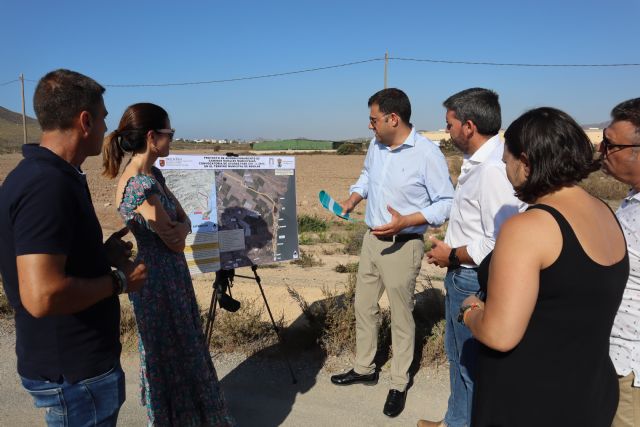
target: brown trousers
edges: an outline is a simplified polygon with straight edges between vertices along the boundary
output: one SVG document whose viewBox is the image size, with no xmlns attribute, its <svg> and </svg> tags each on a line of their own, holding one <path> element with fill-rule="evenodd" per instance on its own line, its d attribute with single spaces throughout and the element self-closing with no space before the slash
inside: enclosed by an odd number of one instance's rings
<svg viewBox="0 0 640 427">
<path fill-rule="evenodd" d="M 391 367 L 391 388 L 404 392 L 409 380 L 408 371 L 413 360 L 415 341 L 415 325 L 413 317 L 414 294 L 416 281 L 424 254 L 424 243 L 420 238 L 403 242 L 381 241 L 368 231 L 364 236 L 357 277 L 355 300 L 356 328 L 356 355 L 354 369 L 358 374 L 368 374 L 375 371 L 374 359 L 378 345 L 379 309 L 378 303 L 385 290 L 390 303 L 391 319 L 392 349 L 393 353 Z"/>
<path fill-rule="evenodd" d="M 611 427 L 640 427 L 640 388 L 636 387 L 633 387 L 634 374 L 632 371 L 629 375 L 619 378 L 620 394 L 619 402 L 616 414 Z"/>
</svg>

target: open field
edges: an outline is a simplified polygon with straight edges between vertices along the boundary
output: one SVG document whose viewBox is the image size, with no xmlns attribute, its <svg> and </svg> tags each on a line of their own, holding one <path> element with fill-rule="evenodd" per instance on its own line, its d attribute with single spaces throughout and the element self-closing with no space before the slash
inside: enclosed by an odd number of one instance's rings
<svg viewBox="0 0 640 427">
<path fill-rule="evenodd" d="M 213 338 L 213 351 L 216 367 L 232 411 L 241 425 L 325 425 L 330 422 L 325 416 L 326 408 L 362 408 L 355 414 L 346 409 L 332 415 L 352 425 L 413 425 L 416 419 L 424 417 L 436 419 L 444 413 L 448 392 L 448 376 L 443 355 L 443 330 L 442 279 L 446 271 L 424 263 L 416 288 L 416 333 L 426 345 L 417 348 L 416 369 L 421 366 L 414 379 L 414 388 L 409 392 L 406 411 L 393 421 L 380 414 L 387 387 L 389 353 L 380 355 L 381 383 L 378 387 L 335 388 L 329 381 L 329 374 L 351 367 L 349 344 L 353 345 L 353 337 L 342 327 L 339 332 L 318 337 L 307 332 L 313 324 L 303 312 L 303 307 L 292 296 L 292 290 L 307 303 L 309 312 L 333 301 L 333 323 L 344 324 L 350 323 L 353 311 L 346 296 L 352 295 L 353 273 L 358 261 L 356 240 L 358 228 L 343 221 L 338 222 L 318 204 L 318 192 L 323 189 L 340 201 L 347 196 L 348 189 L 360 173 L 364 155 L 340 156 L 335 154 L 316 153 L 296 156 L 297 211 L 307 231 L 299 233 L 304 262 L 297 264 L 286 262 L 258 268 L 271 309 L 278 324 L 291 326 L 285 331 L 288 353 L 299 381 L 299 386 L 288 386 L 289 377 L 278 351 L 258 286 L 251 280 L 236 278 L 232 295 L 244 303 L 240 311 L 231 314 L 218 309 Z M 6 319 L 6 301 L 0 291 L 0 356 L 5 363 L 0 364 L 0 377 L 6 379 L 0 389 L 0 398 L 10 402 L 0 413 L 0 424 L 33 425 L 40 421 L 41 414 L 32 408 L 29 398 L 19 385 L 15 371 L 13 322 Z M 144 409 L 136 403 L 138 362 L 135 341 L 135 326 L 127 296 L 122 296 L 124 353 L 121 361 L 127 373 L 127 400 L 121 414 L 121 425 L 142 425 L 145 421 Z M 100 158 L 87 159 L 84 165 L 96 210 L 106 236 L 122 226 L 113 203 L 116 182 L 100 176 Z M 598 172 L 583 185 L 615 207 L 627 191 L 624 186 Z M 194 276 L 194 287 L 201 309 L 207 309 L 211 299 L 214 274 Z M 0 155 L 0 186 L 8 173 L 22 159 L 19 153 Z M 448 163 L 455 183 L 462 161 L 460 154 L 449 154 Z M 236 344 L 254 332 L 267 337 L 250 347 L 240 347 Z M 381 299 L 383 332 L 388 321 L 387 299 Z M 365 216 L 363 204 L 354 212 L 357 219 Z M 240 268 L 236 274 L 252 276 L 250 269 Z M 252 401 L 252 411 L 245 411 L 247 398 Z M 388 346 L 389 337 L 382 335 L 380 341 Z M 257 377 L 261 378 L 259 387 L 254 383 Z M 442 229 L 431 232 L 442 234 Z M 232 334 L 235 339 L 226 342 Z"/>
<path fill-rule="evenodd" d="M 323 288 L 334 290 L 344 287 L 348 274 L 335 272 L 336 265 L 357 262 L 358 256 L 343 253 L 343 244 L 330 242 L 334 237 L 338 240 L 348 232 L 345 222 L 335 223 L 331 215 L 322 208 L 318 201 L 318 192 L 323 189 L 339 200 L 348 196 L 348 188 L 356 180 L 360 173 L 364 155 L 339 156 L 334 154 L 296 155 L 296 171 L 297 207 L 298 215 L 316 216 L 329 222 L 330 231 L 320 236 L 314 233 L 305 234 L 300 238 L 314 244 L 301 246 L 302 250 L 322 261 L 322 265 L 306 268 L 286 262 L 258 270 L 275 317 L 283 316 L 285 323 L 290 323 L 302 314 L 298 305 L 288 294 L 287 287 L 297 290 L 310 304 L 323 298 Z M 110 180 L 101 176 L 101 157 L 91 157 L 84 162 L 83 168 L 86 173 L 96 212 L 103 227 L 105 237 L 123 225 L 115 210 L 114 203 L 116 180 Z M 213 274 L 194 276 L 194 284 L 200 305 L 204 308 L 208 307 L 212 291 Z M 234 296 L 249 300 L 261 298 L 258 288 L 253 281 L 238 278 L 233 289 Z M 14 168 L 22 157 L 19 153 L 0 155 L 0 186 L 10 170 Z M 424 262 L 423 273 L 437 279 L 444 275 L 443 271 Z M 364 218 L 364 203 L 356 211 L 354 217 Z M 251 276 L 251 271 L 247 268 L 237 269 L 237 274 Z M 434 279 L 434 284 L 441 287 L 441 282 Z M 263 318 L 268 319 L 266 311 Z M 384 296 L 382 305 L 386 305 Z M 256 302 L 262 304 L 261 299 Z"/>
<path fill-rule="evenodd" d="M 346 275 L 335 271 L 337 264 L 346 265 L 357 261 L 357 254 L 345 254 L 343 237 L 349 233 L 346 222 L 338 221 L 320 206 L 317 195 L 320 190 L 325 190 L 338 201 L 348 197 L 348 188 L 359 176 L 364 158 L 363 154 L 342 156 L 333 154 L 317 153 L 312 155 L 296 155 L 296 171 L 297 209 L 298 215 L 314 216 L 328 222 L 328 231 L 319 233 L 304 233 L 300 236 L 301 248 L 321 261 L 321 265 L 305 268 L 289 263 L 281 263 L 270 268 L 260 269 L 263 282 L 267 288 L 267 295 L 273 305 L 274 313 L 283 315 L 286 322 L 290 322 L 301 314 L 299 307 L 288 295 L 287 286 L 297 290 L 311 302 L 322 298 L 322 289 L 344 286 Z M 83 166 L 88 178 L 95 208 L 106 236 L 123 226 L 114 206 L 116 180 L 109 180 L 101 175 L 101 157 L 88 158 Z M 597 171 L 585 182 L 584 186 L 600 197 L 609 200 L 615 208 L 626 192 L 627 187 Z M 212 275 L 203 275 L 193 278 L 201 306 L 208 306 L 211 290 Z M 9 171 L 15 167 L 22 157 L 19 153 L 0 155 L 0 186 Z M 239 279 L 234 289 L 241 297 L 254 298 L 260 296 L 253 282 Z M 422 273 L 434 279 L 435 286 L 441 287 L 440 279 L 445 271 L 424 263 Z M 459 154 L 448 155 L 450 170 L 455 183 L 462 160 Z M 355 210 L 354 217 L 364 218 L 364 202 Z M 249 269 L 239 269 L 238 274 L 251 275 Z M 212 150 L 197 153 L 214 154 Z M 187 152 L 175 149 L 174 153 Z M 442 233 L 441 229 L 433 233 Z M 197 152 L 187 151 L 192 154 Z"/>
</svg>

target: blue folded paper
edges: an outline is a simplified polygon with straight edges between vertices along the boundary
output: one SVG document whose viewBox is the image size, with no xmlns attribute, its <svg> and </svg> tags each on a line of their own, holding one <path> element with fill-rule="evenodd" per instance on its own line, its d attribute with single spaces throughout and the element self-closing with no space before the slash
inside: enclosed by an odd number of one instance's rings
<svg viewBox="0 0 640 427">
<path fill-rule="evenodd" d="M 350 217 L 348 213 L 343 215 L 343 209 L 326 191 L 322 190 L 319 193 L 319 199 L 322 206 L 333 213 L 337 216 L 346 220 L 356 221 Z"/>
</svg>

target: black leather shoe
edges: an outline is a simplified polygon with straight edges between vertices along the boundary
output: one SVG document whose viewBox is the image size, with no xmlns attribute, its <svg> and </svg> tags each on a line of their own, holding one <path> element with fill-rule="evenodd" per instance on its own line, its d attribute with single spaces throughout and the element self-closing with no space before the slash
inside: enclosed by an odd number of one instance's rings
<svg viewBox="0 0 640 427">
<path fill-rule="evenodd" d="M 378 372 L 374 372 L 370 374 L 366 374 L 364 375 L 356 373 L 352 368 L 351 370 L 347 372 L 342 374 L 334 375 L 330 378 L 332 383 L 338 385 L 349 385 L 353 384 L 360 383 L 367 385 L 373 385 L 377 384 L 378 380 Z"/>
<path fill-rule="evenodd" d="M 401 392 L 395 389 L 391 389 L 388 394 L 384 407 L 383 412 L 386 415 L 390 417 L 396 417 L 403 411 L 405 404 L 406 395 L 406 391 Z"/>
</svg>

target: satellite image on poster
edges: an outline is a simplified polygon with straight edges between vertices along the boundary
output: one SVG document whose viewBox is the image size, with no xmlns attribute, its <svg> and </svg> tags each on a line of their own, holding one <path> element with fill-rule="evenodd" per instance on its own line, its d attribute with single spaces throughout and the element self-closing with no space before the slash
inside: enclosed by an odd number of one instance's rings
<svg viewBox="0 0 640 427">
<path fill-rule="evenodd" d="M 163 173 L 166 183 L 191 219 L 192 233 L 187 238 L 185 253 L 191 274 L 297 259 L 299 254 L 297 229 L 295 187 L 295 159 L 291 157 L 249 156 L 241 157 L 187 155 L 173 155 L 157 161 L 156 165 Z"/>
</svg>

